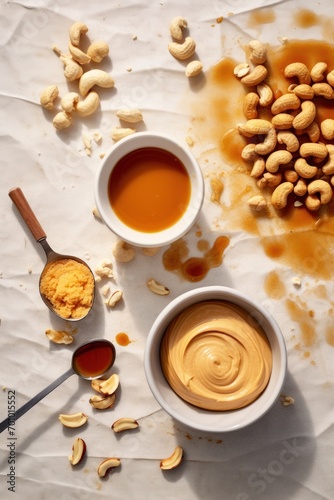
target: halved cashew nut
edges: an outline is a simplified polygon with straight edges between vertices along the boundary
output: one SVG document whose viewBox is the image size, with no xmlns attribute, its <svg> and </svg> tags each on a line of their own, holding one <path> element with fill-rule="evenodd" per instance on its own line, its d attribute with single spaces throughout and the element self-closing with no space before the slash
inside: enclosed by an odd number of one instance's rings
<svg viewBox="0 0 334 500">
<path fill-rule="evenodd" d="M 116 395 L 114 391 L 114 393 L 110 395 L 96 395 L 92 396 L 89 400 L 89 403 L 96 409 L 100 410 L 109 409 L 113 407 L 115 403 L 116 399 Z"/>
<path fill-rule="evenodd" d="M 320 125 L 321 132 L 323 136 L 326 140 L 332 140 L 334 137 L 334 120 L 329 118 L 324 120 L 323 120 Z"/>
<path fill-rule="evenodd" d="M 257 118 L 258 114 L 257 107 L 258 104 L 260 99 L 258 94 L 254 92 L 249 92 L 245 97 L 243 105 L 243 112 L 246 118 L 248 119 L 252 119 Z"/>
<path fill-rule="evenodd" d="M 57 86 L 58 85 L 50 85 L 43 90 L 40 95 L 40 102 L 43 108 L 50 110 L 54 109 L 54 102 L 56 98 L 57 98 L 59 94 L 59 90 Z"/>
<path fill-rule="evenodd" d="M 112 375 L 111 375 L 108 379 L 101 381 L 99 385 L 99 391 L 103 394 L 109 396 L 115 393 L 119 385 L 119 377 L 116 373 Z"/>
<path fill-rule="evenodd" d="M 61 106 L 64 111 L 68 113 L 71 113 L 76 107 L 76 105 L 79 100 L 79 96 L 80 95 L 75 92 L 69 92 L 62 97 L 61 102 Z"/>
<path fill-rule="evenodd" d="M 330 175 L 334 174 L 334 145 L 330 144 L 327 144 L 326 146 L 329 156 L 329 157 L 325 165 L 323 165 L 322 170 L 322 172 L 326 175 Z"/>
<path fill-rule="evenodd" d="M 64 66 L 64 75 L 68 81 L 73 81 L 79 79 L 83 74 L 83 70 L 81 66 L 75 61 L 72 58 L 64 56 L 65 55 L 60 55 L 60 60 L 63 62 Z"/>
<path fill-rule="evenodd" d="M 161 284 L 157 282 L 153 279 L 151 279 L 147 281 L 147 286 L 148 288 L 151 292 L 162 296 L 167 295 L 171 292 L 170 291 L 168 288 Z"/>
<path fill-rule="evenodd" d="M 71 43 L 75 46 L 79 46 L 81 35 L 86 33 L 88 32 L 88 28 L 84 23 L 80 22 L 74 22 L 76 23 L 72 24 L 69 30 L 69 35 Z"/>
<path fill-rule="evenodd" d="M 131 261 L 135 256 L 135 252 L 133 248 L 125 242 L 122 240 L 118 240 L 115 244 L 112 251 L 114 256 L 117 261 L 125 263 Z"/>
<path fill-rule="evenodd" d="M 290 78 L 297 77 L 299 82 L 299 84 L 306 84 L 310 85 L 311 81 L 311 78 L 310 73 L 307 67 L 304 63 L 296 62 L 288 65 L 284 70 L 284 75 L 286 78 Z"/>
<path fill-rule="evenodd" d="M 324 62 L 317 62 L 312 68 L 310 72 L 311 80 L 312 78 L 313 82 L 321 82 L 323 79 L 324 81 L 324 74 L 327 69 L 327 64 Z"/>
<path fill-rule="evenodd" d="M 143 120 L 143 116 L 140 110 L 136 109 L 122 108 L 116 112 L 116 115 L 119 119 L 129 123 L 137 123 Z"/>
<path fill-rule="evenodd" d="M 105 302 L 106 305 L 111 308 L 115 306 L 123 297 L 123 292 L 120 290 L 115 290 L 111 295 Z"/>
<path fill-rule="evenodd" d="M 315 105 L 312 101 L 306 100 L 302 102 L 301 107 L 302 111 L 298 114 L 297 114 L 293 120 L 292 124 L 293 126 L 296 130 L 305 129 L 313 122 L 316 116 L 316 107 Z"/>
<path fill-rule="evenodd" d="M 261 195 L 255 195 L 249 199 L 247 203 L 249 207 L 253 210 L 257 211 L 261 211 L 267 208 L 267 202 L 265 198 Z"/>
<path fill-rule="evenodd" d="M 135 129 L 126 127 L 114 127 L 111 132 L 111 137 L 114 142 L 117 142 L 125 137 L 135 133 Z"/>
<path fill-rule="evenodd" d="M 92 61 L 99 63 L 109 54 L 109 45 L 104 41 L 95 41 L 88 47 L 87 51 L 87 55 L 91 58 Z"/>
<path fill-rule="evenodd" d="M 241 83 L 246 86 L 256 86 L 262 82 L 266 77 L 268 72 L 265 66 L 261 65 L 257 65 L 250 73 L 240 79 Z"/>
<path fill-rule="evenodd" d="M 201 73 L 203 68 L 203 64 L 198 60 L 193 60 L 187 64 L 185 71 L 185 75 L 189 78 L 197 76 Z"/>
<path fill-rule="evenodd" d="M 195 51 L 196 47 L 196 44 L 192 37 L 186 37 L 184 42 L 181 44 L 176 42 L 172 42 L 168 45 L 168 49 L 172 56 L 176 58 L 176 59 L 183 60 L 187 59 L 193 55 Z"/>
<path fill-rule="evenodd" d="M 54 127 L 58 130 L 60 130 L 64 129 L 68 127 L 72 124 L 72 115 L 64 111 L 61 111 L 55 115 L 53 119 L 53 123 Z"/>
<path fill-rule="evenodd" d="M 79 91 L 82 96 L 84 96 L 90 91 L 92 87 L 96 85 L 103 88 L 112 88 L 114 85 L 114 80 L 109 74 L 102 70 L 97 69 L 93 69 L 86 72 L 81 76 L 79 83 Z"/>
<path fill-rule="evenodd" d="M 250 50 L 250 55 L 249 57 L 250 61 L 254 64 L 262 64 L 266 61 L 267 57 L 267 50 L 266 45 L 258 40 L 253 40 L 249 42 L 248 46 Z"/>
<path fill-rule="evenodd" d="M 299 141 L 297 137 L 291 132 L 282 130 L 277 133 L 277 142 L 282 145 L 283 143 L 286 147 L 287 151 L 291 152 L 292 153 L 298 151 L 299 147 Z"/>
<path fill-rule="evenodd" d="M 320 96 L 325 98 L 326 99 L 330 100 L 334 98 L 334 91 L 332 87 L 329 84 L 325 83 L 314 83 L 312 87 L 316 96 Z"/>
<path fill-rule="evenodd" d="M 58 344 L 63 344 L 67 345 L 73 343 L 74 339 L 73 335 L 71 333 L 61 330 L 48 329 L 44 332 L 50 341 L 55 343 Z"/>
<path fill-rule="evenodd" d="M 94 113 L 98 108 L 100 103 L 100 99 L 98 94 L 94 91 L 90 91 L 83 100 L 77 102 L 75 111 L 77 112 L 80 117 L 85 117 L 90 115 Z"/>
<path fill-rule="evenodd" d="M 112 469 L 121 465 L 121 462 L 119 458 L 114 457 L 110 457 L 102 461 L 98 467 L 97 473 L 98 472 L 98 477 L 105 477 Z"/>
<path fill-rule="evenodd" d="M 286 181 L 276 187 L 272 194 L 272 205 L 277 209 L 282 209 L 286 207 L 288 199 L 289 194 L 293 191 L 294 186 L 293 183 L 289 182 Z"/>
<path fill-rule="evenodd" d="M 288 163 L 292 160 L 292 155 L 289 151 L 285 150 L 279 150 L 272 152 L 268 157 L 266 161 L 266 168 L 268 172 L 273 173 L 277 172 L 279 169 L 280 165 L 284 165 Z"/>
<path fill-rule="evenodd" d="M 60 414 L 58 418 L 59 420 L 64 426 L 72 428 L 76 428 L 81 426 L 85 424 L 88 420 L 88 416 L 81 412 L 73 414 Z"/>
<path fill-rule="evenodd" d="M 329 203 L 333 197 L 333 193 L 331 185 L 327 182 L 323 180 L 319 179 L 318 179 L 309 183 L 308 187 L 308 191 L 309 195 L 318 195 L 320 199 L 320 203 L 323 205 Z"/>
<path fill-rule="evenodd" d="M 80 64 L 87 64 L 91 61 L 91 57 L 76 46 L 69 42 L 68 46 L 69 50 L 70 53 L 73 59 Z"/>
<path fill-rule="evenodd" d="M 304 158 L 298 158 L 295 163 L 294 166 L 295 171 L 297 172 L 299 176 L 304 178 L 305 179 L 309 179 L 314 177 L 317 173 L 319 169 L 315 166 L 310 165 Z"/>
<path fill-rule="evenodd" d="M 234 75 L 238 78 L 242 78 L 248 74 L 249 74 L 250 70 L 250 67 L 248 63 L 240 63 L 235 67 L 233 71 Z"/>
<path fill-rule="evenodd" d="M 301 104 L 299 98 L 293 93 L 286 93 L 288 94 L 284 94 L 277 99 L 275 101 L 272 105 L 271 108 L 271 112 L 275 115 L 283 112 L 289 110 L 295 110 L 299 108 Z"/>
<path fill-rule="evenodd" d="M 310 142 L 312 143 L 304 143 L 300 146 L 300 150 L 299 150 L 301 157 L 305 158 L 310 156 L 321 159 L 322 160 L 326 158 L 328 154 L 328 151 L 325 145 L 321 143 L 314 143 Z"/>
<path fill-rule="evenodd" d="M 183 29 L 187 27 L 188 25 L 186 19 L 180 16 L 176 16 L 171 22 L 170 25 L 170 33 L 173 38 L 179 42 L 182 41 L 183 35 Z"/>
<path fill-rule="evenodd" d="M 259 104 L 262 108 L 263 107 L 270 105 L 272 103 L 274 96 L 273 92 L 270 86 L 264 83 L 261 83 L 257 85 L 257 92 L 259 96 Z"/>
<path fill-rule="evenodd" d="M 183 455 L 183 448 L 180 446 L 176 446 L 171 456 L 160 461 L 160 468 L 163 470 L 169 470 L 173 469 L 179 465 L 182 461 Z"/>
<path fill-rule="evenodd" d="M 86 450 L 86 445 L 84 440 L 80 438 L 76 438 L 73 444 L 72 449 L 72 453 L 68 458 L 72 466 L 77 465 L 81 461 L 85 454 Z"/>
<path fill-rule="evenodd" d="M 131 430 L 135 429 L 139 427 L 139 422 L 134 419 L 130 417 L 124 417 L 119 419 L 114 422 L 113 423 L 111 427 L 114 432 L 117 433 L 122 432 L 127 430 Z"/>
</svg>

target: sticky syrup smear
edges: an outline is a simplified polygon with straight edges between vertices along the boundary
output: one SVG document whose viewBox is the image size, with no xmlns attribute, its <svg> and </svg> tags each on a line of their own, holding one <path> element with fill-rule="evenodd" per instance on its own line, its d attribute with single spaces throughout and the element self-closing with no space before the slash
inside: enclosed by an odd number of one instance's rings
<svg viewBox="0 0 334 500">
<path fill-rule="evenodd" d="M 247 121 L 243 114 L 243 99 L 248 90 L 243 87 L 233 74 L 234 67 L 245 60 L 236 61 L 230 58 L 223 58 L 207 73 L 207 83 L 197 96 L 197 101 L 192 104 L 193 117 L 192 127 L 201 144 L 207 144 L 205 163 L 210 161 L 208 157 L 212 152 L 212 144 L 218 145 L 214 153 L 222 158 L 220 164 L 210 172 L 211 201 L 221 207 L 221 216 L 217 218 L 216 225 L 217 229 L 228 231 L 242 230 L 258 238 L 265 254 L 271 259 L 287 266 L 304 279 L 309 277 L 316 281 L 320 279 L 328 281 L 334 278 L 334 260 L 331 255 L 334 244 L 334 201 L 314 214 L 301 207 L 295 208 L 293 199 L 286 209 L 278 214 L 270 207 L 266 213 L 251 213 L 246 201 L 253 195 L 261 194 L 267 197 L 271 195 L 257 188 L 255 181 L 249 176 L 250 168 L 241 158 L 241 152 L 247 141 L 237 132 L 236 124 Z M 269 47 L 268 60 L 268 82 L 277 97 L 286 92 L 289 84 L 282 74 L 286 64 L 297 61 L 304 62 L 310 69 L 316 62 L 325 61 L 330 69 L 334 69 L 334 52 L 332 44 L 314 40 L 290 41 L 278 48 Z M 164 262 L 166 269 L 175 270 L 190 281 L 199 281 L 207 273 L 210 256 L 203 259 L 186 259 L 184 243 L 178 242 L 164 254 Z M 298 300 L 298 296 L 284 301 L 291 320 L 298 322 L 304 346 L 309 347 L 316 342 L 318 328 L 314 317 L 310 318 L 308 305 Z M 275 273 L 266 278 L 264 286 L 269 297 L 278 300 L 284 299 L 285 293 L 284 285 Z M 334 118 L 334 101 L 319 100 L 316 105 L 319 119 Z M 317 23 L 318 17 L 307 11 L 301 10 L 296 13 L 296 24 L 306 28 Z M 334 328 L 329 326 L 325 335 L 326 342 L 334 347 Z M 265 23 L 274 22 L 272 12 L 268 11 L 265 18 L 255 20 L 251 17 L 250 22 Z M 217 239 L 218 244 L 225 248 L 228 240 Z M 222 192 L 229 203 L 221 203 Z"/>
</svg>

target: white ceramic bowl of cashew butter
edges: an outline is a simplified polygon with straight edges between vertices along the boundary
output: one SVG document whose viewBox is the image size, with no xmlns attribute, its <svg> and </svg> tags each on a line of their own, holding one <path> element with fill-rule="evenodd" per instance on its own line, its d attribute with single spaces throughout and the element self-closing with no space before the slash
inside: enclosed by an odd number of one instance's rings
<svg viewBox="0 0 334 500">
<path fill-rule="evenodd" d="M 172 301 L 158 316 L 152 326 L 147 339 L 144 360 L 146 376 L 150 388 L 155 398 L 162 408 L 174 418 L 186 426 L 200 431 L 211 432 L 227 432 L 240 429 L 253 423 L 259 419 L 272 407 L 279 397 L 286 374 L 287 364 L 287 357 L 285 344 L 282 333 L 271 315 L 254 301 L 236 290 L 220 286 L 207 286 L 192 290 L 181 295 Z M 242 407 L 232 410 L 210 410 L 201 408 L 187 401 L 178 395 L 167 381 L 162 366 L 162 341 L 169 326 L 174 324 L 173 320 L 185 311 L 201 304 L 206 304 L 200 315 L 204 315 L 209 301 L 233 305 L 245 312 L 245 316 L 252 323 L 258 324 L 269 342 L 271 353 L 271 368 L 267 384 L 260 394 L 250 403 Z M 230 363 L 219 352 L 213 354 L 210 345 L 210 339 L 199 356 L 195 336 L 185 348 L 185 335 L 183 331 L 181 336 L 174 340 L 177 344 L 175 349 L 177 356 L 184 356 L 185 361 L 183 365 L 185 370 L 189 371 L 189 353 L 186 355 L 187 350 L 196 352 L 196 364 L 193 375 L 189 372 L 189 381 L 195 384 L 195 378 L 200 376 L 200 369 L 201 357 L 206 358 L 204 362 L 208 365 L 203 371 L 204 377 L 208 374 L 218 379 L 219 390 L 224 391 L 219 384 L 230 374 L 224 372 L 226 365 Z M 246 362 L 250 364 L 254 363 L 255 372 L 258 372 L 257 359 L 252 354 Z M 226 372 L 231 372 L 234 366 L 230 365 Z M 235 382 L 235 379 L 228 387 L 229 391 Z M 189 324 L 192 319 L 187 318 L 185 323 Z M 246 372 L 246 384 L 248 375 Z"/>
<path fill-rule="evenodd" d="M 104 158 L 97 174 L 95 185 L 95 197 L 97 208 L 104 222 L 115 234 L 128 243 L 144 247 L 154 247 L 166 245 L 180 238 L 191 228 L 200 212 L 204 196 L 204 181 L 199 165 L 188 149 L 167 136 L 148 132 L 137 132 L 118 141 Z"/>
</svg>

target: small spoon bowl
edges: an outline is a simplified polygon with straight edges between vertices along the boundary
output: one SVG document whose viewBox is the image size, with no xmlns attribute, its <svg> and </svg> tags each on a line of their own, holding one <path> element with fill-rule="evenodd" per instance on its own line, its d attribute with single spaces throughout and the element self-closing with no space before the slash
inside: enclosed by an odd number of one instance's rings
<svg viewBox="0 0 334 500">
<path fill-rule="evenodd" d="M 34 406 L 42 399 L 56 388 L 69 377 L 75 374 L 86 380 L 91 380 L 99 378 L 106 374 L 114 364 L 116 357 L 116 351 L 114 346 L 110 341 L 103 339 L 94 339 L 80 345 L 73 353 L 71 367 L 67 371 L 16 411 L 12 419 L 14 422 Z M 0 423 L 0 433 L 7 429 L 11 419 L 7 418 Z"/>
<path fill-rule="evenodd" d="M 10 190 L 9 195 L 15 205 L 20 213 L 27 226 L 37 242 L 40 243 L 46 255 L 47 259 L 39 281 L 39 291 L 42 299 L 48 308 L 59 317 L 73 322 L 81 320 L 87 316 L 93 305 L 95 297 L 95 281 L 93 273 L 88 265 L 82 260 L 76 257 L 57 253 L 51 248 L 46 239 L 46 234 L 36 217 L 23 193 L 21 189 L 17 187 Z M 66 317 L 57 312 L 49 299 L 41 291 L 41 280 L 49 265 L 60 260 L 71 260 L 79 263 L 85 266 L 91 274 L 93 286 L 91 302 L 89 307 L 85 308 L 85 313 L 79 317 Z"/>
</svg>

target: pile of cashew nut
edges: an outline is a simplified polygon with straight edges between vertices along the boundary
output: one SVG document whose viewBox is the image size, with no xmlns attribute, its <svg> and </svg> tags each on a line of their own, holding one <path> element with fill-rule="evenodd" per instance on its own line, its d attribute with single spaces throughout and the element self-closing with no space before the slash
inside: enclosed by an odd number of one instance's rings
<svg viewBox="0 0 334 500">
<path fill-rule="evenodd" d="M 88 33 L 88 28 L 83 22 L 76 22 L 69 28 L 69 43 L 68 45 L 69 53 L 64 54 L 55 45 L 53 48 L 54 52 L 58 55 L 64 66 L 64 75 L 67 81 L 71 82 L 78 81 L 78 92 L 69 92 L 62 97 L 60 102 L 61 110 L 53 117 L 53 124 L 56 129 L 59 130 L 69 127 L 72 123 L 72 113 L 74 112 L 77 116 L 82 117 L 90 116 L 98 109 L 100 102 L 99 94 L 91 89 L 96 86 L 103 88 L 110 88 L 114 86 L 114 80 L 108 73 L 100 69 L 95 68 L 84 71 L 84 66 L 92 62 L 99 63 L 109 54 L 109 47 L 107 43 L 103 41 L 94 41 L 85 52 L 80 48 L 80 40 L 82 35 Z M 40 101 L 42 107 L 48 110 L 54 110 L 54 104 L 59 95 L 59 90 L 57 85 L 50 85 L 41 92 Z"/>
<path fill-rule="evenodd" d="M 284 70 L 284 76 L 291 82 L 285 94 L 276 97 L 273 91 L 266 81 L 268 71 L 265 65 L 267 58 L 267 49 L 265 44 L 257 40 L 249 42 L 249 63 L 238 64 L 234 69 L 234 74 L 249 91 L 244 98 L 243 111 L 247 122 L 237 125 L 239 133 L 250 141 L 242 150 L 242 158 L 253 165 L 249 175 L 256 179 L 258 188 L 269 188 L 271 193 L 271 203 L 274 208 L 280 210 L 287 206 L 289 195 L 294 196 L 294 206 L 305 205 L 309 211 L 315 211 L 332 200 L 334 183 L 334 146 L 331 142 L 334 137 L 334 120 L 330 118 L 319 120 L 317 116 L 317 101 L 321 99 L 334 100 L 334 70 L 329 70 L 325 62 L 319 62 L 311 68 L 300 62 L 295 62 L 287 65 Z M 255 195 L 247 202 L 254 210 L 263 210 L 268 206 L 264 195 Z M 260 117 L 261 111 L 265 113 L 266 119 Z"/>
<path fill-rule="evenodd" d="M 172 56 L 181 61 L 187 60 L 194 55 L 196 47 L 196 41 L 191 37 L 187 35 L 184 39 L 183 31 L 188 25 L 187 20 L 180 16 L 177 16 L 171 21 L 170 26 L 170 33 L 174 41 L 168 44 L 168 50 Z M 185 75 L 189 78 L 194 77 L 198 75 L 202 72 L 203 64 L 198 60 L 191 60 L 187 65 L 185 71 Z"/>
</svg>

